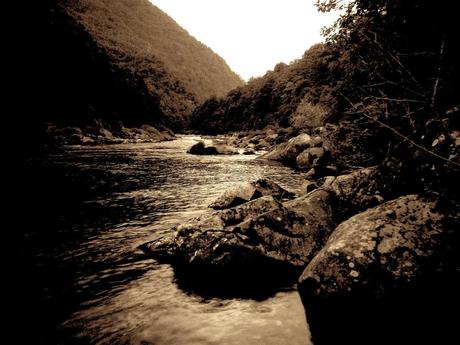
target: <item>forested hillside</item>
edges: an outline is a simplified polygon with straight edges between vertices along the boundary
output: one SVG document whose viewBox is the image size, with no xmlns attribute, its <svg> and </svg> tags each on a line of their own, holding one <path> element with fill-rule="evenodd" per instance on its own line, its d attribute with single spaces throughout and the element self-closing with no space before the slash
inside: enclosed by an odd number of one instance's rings
<svg viewBox="0 0 460 345">
<path fill-rule="evenodd" d="M 247 84 L 233 90 L 224 98 L 212 98 L 200 105 L 194 112 L 192 118 L 192 128 L 209 133 L 215 133 L 240 130 L 261 129 L 268 125 L 272 125 L 284 127 L 292 126 L 297 127 L 307 126 L 312 127 L 319 126 L 329 111 L 334 108 L 336 101 L 334 97 L 336 85 L 341 71 L 339 67 L 340 62 L 338 53 L 333 47 L 317 44 L 306 51 L 304 56 L 288 65 L 281 63 L 262 77 L 250 80 Z"/>
<path fill-rule="evenodd" d="M 359 0 L 347 2 L 331 0 L 316 2 L 320 11 L 342 10 L 342 15 L 335 25 L 325 30 L 327 43 L 311 47 L 302 58 L 288 65 L 280 64 L 264 76 L 232 91 L 225 98 L 212 98 L 197 108 L 193 114 L 192 125 L 196 130 L 211 133 L 279 127 L 295 132 L 308 132 L 329 122 L 332 126 L 327 135 L 329 144 L 340 163 L 352 166 L 365 166 L 378 163 L 389 157 L 396 157 L 404 162 L 433 175 L 434 180 L 439 180 L 441 175 L 459 166 L 458 160 L 460 97 L 460 56 L 456 48 L 458 37 L 453 16 L 454 10 L 450 2 L 437 3 L 431 0 L 422 0 L 409 3 L 395 0 L 363 1 Z"/>
<path fill-rule="evenodd" d="M 178 130 L 187 125 L 189 116 L 199 102 L 213 95 L 221 95 L 244 82 L 231 71 L 222 58 L 191 36 L 168 16 L 146 0 L 47 0 L 15 3 L 10 13 L 21 28 L 15 31 L 11 38 L 14 72 L 9 88 L 12 113 L 7 118 L 6 126 L 9 137 L 14 138 L 19 128 L 23 133 L 23 139 L 39 140 L 49 123 L 59 126 L 98 127 L 102 125 L 110 130 L 146 125 L 163 126 Z"/>
<path fill-rule="evenodd" d="M 190 105 L 180 99 L 174 99 L 174 94 L 181 94 L 183 88 L 192 95 L 195 102 L 200 102 L 214 95 L 222 96 L 231 89 L 241 85 L 242 81 L 227 65 L 223 59 L 202 43 L 198 41 L 166 14 L 146 0 L 69 0 L 65 6 L 68 13 L 92 35 L 98 44 L 107 51 L 112 61 L 123 69 L 127 69 L 137 73 L 143 78 L 150 91 L 160 95 L 161 104 L 170 115 L 177 111 L 190 113 L 195 104 Z M 161 71 L 157 76 L 169 79 L 172 87 L 166 88 L 157 85 L 157 79 L 149 77 L 149 72 Z M 176 103 L 182 101 L 184 109 L 176 109 Z"/>
</svg>

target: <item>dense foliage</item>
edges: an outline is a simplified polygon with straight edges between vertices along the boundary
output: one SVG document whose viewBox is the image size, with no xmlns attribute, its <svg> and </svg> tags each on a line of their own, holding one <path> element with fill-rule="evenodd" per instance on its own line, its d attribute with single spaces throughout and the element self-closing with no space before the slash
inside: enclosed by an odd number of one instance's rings
<svg viewBox="0 0 460 345">
<path fill-rule="evenodd" d="M 245 86 L 234 90 L 222 99 L 210 99 L 195 110 L 192 124 L 195 128 L 210 132 L 222 132 L 276 125 L 294 130 L 308 131 L 327 122 L 334 124 L 328 140 L 339 164 L 346 166 L 366 166 L 393 159 L 402 164 L 407 165 L 424 185 L 428 187 L 450 181 L 458 175 L 460 135 L 459 129 L 460 101 L 460 60 L 454 3 L 450 1 L 418 0 L 414 1 L 392 0 L 323 0 L 319 0 L 316 5 L 320 11 L 341 10 L 342 15 L 333 26 L 324 30 L 327 44 L 314 46 L 299 60 L 289 65 L 280 65 L 263 77 L 251 81 Z"/>
<path fill-rule="evenodd" d="M 337 151 L 346 151 L 342 144 L 352 141 L 360 143 L 346 147 L 352 154 L 341 156 L 358 164 L 367 164 L 391 157 L 411 166 L 414 172 L 425 186 L 454 182 L 453 178 L 458 175 L 459 159 L 460 73 L 457 30 L 454 19 L 455 11 L 453 2 L 426 0 L 409 1 L 393 0 L 364 1 L 360 0 L 345 2 L 333 0 L 317 2 L 319 9 L 325 11 L 338 7 L 343 9 L 343 14 L 336 24 L 326 32 L 329 43 L 341 52 L 343 79 L 337 92 L 337 109 L 334 121 L 340 125 L 341 135 L 336 136 Z"/>
<path fill-rule="evenodd" d="M 294 61 L 288 65 L 281 63 L 262 77 L 252 79 L 244 86 L 234 89 L 223 98 L 211 98 L 198 107 L 194 112 L 192 118 L 192 127 L 199 130 L 212 133 L 264 128 L 268 125 L 287 127 L 291 125 L 298 126 L 302 123 L 313 126 L 322 122 L 322 117 L 329 113 L 325 109 L 333 108 L 335 101 L 333 95 L 336 87 L 337 73 L 340 73 L 336 49 L 319 44 L 310 48 L 301 59 Z"/>
</svg>

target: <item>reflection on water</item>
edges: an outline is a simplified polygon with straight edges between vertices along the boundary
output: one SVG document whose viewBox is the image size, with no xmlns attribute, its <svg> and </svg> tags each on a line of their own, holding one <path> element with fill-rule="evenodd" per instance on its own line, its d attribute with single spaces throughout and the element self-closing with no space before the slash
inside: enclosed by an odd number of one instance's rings
<svg viewBox="0 0 460 345">
<path fill-rule="evenodd" d="M 297 294 L 292 292 L 283 292 L 270 299 L 260 302 L 249 300 L 226 300 L 212 299 L 204 300 L 198 296 L 188 295 L 181 291 L 172 283 L 173 273 L 170 267 L 162 265 L 146 273 L 140 278 L 125 285 L 122 291 L 106 299 L 89 302 L 88 308 L 74 314 L 71 320 L 65 323 L 65 327 L 71 328 L 76 325 L 75 333 L 94 344 L 175 344 L 179 345 L 218 344 L 306 344 L 307 334 L 303 311 Z"/>
<path fill-rule="evenodd" d="M 31 296 L 27 306 L 32 310 L 26 322 L 35 323 L 37 330 L 36 343 L 51 344 L 157 344 L 162 345 L 225 344 L 307 344 L 308 332 L 302 307 L 297 293 L 292 290 L 283 291 L 263 301 L 207 298 L 184 292 L 175 285 L 173 269 L 145 257 L 136 247 L 167 229 L 203 212 L 211 212 L 205 207 L 224 190 L 243 182 L 267 176 L 293 191 L 299 188 L 303 177 L 289 169 L 255 160 L 255 156 L 192 156 L 184 153 L 197 137 L 185 136 L 167 143 L 85 147 L 70 147 L 58 154 L 49 155 L 31 163 L 34 178 L 32 196 L 41 203 L 34 216 L 33 226 L 24 227 L 21 233 L 21 259 L 24 263 L 27 283 L 39 296 Z"/>
</svg>

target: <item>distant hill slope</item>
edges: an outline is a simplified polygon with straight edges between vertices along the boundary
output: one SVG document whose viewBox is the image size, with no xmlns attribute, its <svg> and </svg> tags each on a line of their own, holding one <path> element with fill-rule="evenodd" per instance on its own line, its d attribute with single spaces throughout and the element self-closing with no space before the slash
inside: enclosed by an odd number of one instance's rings
<svg viewBox="0 0 460 345">
<path fill-rule="evenodd" d="M 334 92 L 340 71 L 337 52 L 324 45 L 316 44 L 306 51 L 302 58 L 295 61 L 288 65 L 281 63 L 262 77 L 250 80 L 246 85 L 236 88 L 221 98 L 215 97 L 208 100 L 196 108 L 192 116 L 192 129 L 210 133 L 218 133 L 243 130 L 260 129 L 269 125 L 282 127 L 297 126 L 315 126 L 334 108 L 335 100 Z"/>
<path fill-rule="evenodd" d="M 14 112 L 7 122 L 8 132 L 14 132 L 17 127 L 26 127 L 30 132 L 27 136 L 33 135 L 39 126 L 49 122 L 64 126 L 83 126 L 96 119 L 113 126 L 163 125 L 175 129 L 180 129 L 187 124 L 189 116 L 198 103 L 213 95 L 222 95 L 243 82 L 218 55 L 191 36 L 164 13 L 146 0 L 41 0 L 15 4 L 18 8 L 10 11 L 21 30 L 12 31 L 15 74 L 12 79 L 10 89 Z"/>
</svg>

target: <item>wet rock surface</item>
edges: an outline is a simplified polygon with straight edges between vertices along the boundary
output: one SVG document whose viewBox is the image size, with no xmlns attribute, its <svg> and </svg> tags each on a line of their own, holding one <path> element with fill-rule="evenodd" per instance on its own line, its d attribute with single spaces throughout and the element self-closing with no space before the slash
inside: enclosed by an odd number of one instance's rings
<svg viewBox="0 0 460 345">
<path fill-rule="evenodd" d="M 278 128 L 274 128 L 268 127 L 262 130 L 257 130 L 245 131 L 234 133 L 230 136 L 226 138 L 226 143 L 231 146 L 240 148 L 245 152 L 266 152 L 274 146 L 278 144 L 282 143 L 288 140 L 290 134 L 289 131 Z"/>
<path fill-rule="evenodd" d="M 297 156 L 302 153 L 306 149 L 313 145 L 313 140 L 311 136 L 307 134 L 302 134 L 298 136 L 293 138 L 292 138 L 286 142 L 278 145 L 271 151 L 264 155 L 262 158 L 281 162 L 287 165 L 295 166 Z"/>
<path fill-rule="evenodd" d="M 216 144 L 212 145 L 206 145 L 204 141 L 200 141 L 195 144 L 191 146 L 187 153 L 198 155 L 233 155 L 239 153 L 237 149 L 231 146 L 221 143 Z"/>
<path fill-rule="evenodd" d="M 380 166 L 375 166 L 359 169 L 346 174 L 335 176 L 326 176 L 323 180 L 321 187 L 333 192 L 335 196 L 334 216 L 339 223 L 353 215 L 392 199 L 394 199 L 402 195 L 408 194 L 411 190 L 409 182 L 403 182 L 404 175 L 399 168 L 388 162 L 388 165 Z"/>
<path fill-rule="evenodd" d="M 235 207 L 216 212 L 203 218 L 198 218 L 176 228 L 170 233 L 143 246 L 143 250 L 158 259 L 172 262 L 178 267 L 184 267 L 201 275 L 205 272 L 210 275 L 205 278 L 208 283 L 212 283 L 212 277 L 224 278 L 237 285 L 257 281 L 269 284 L 277 284 L 287 280 L 294 281 L 308 262 L 322 247 L 334 227 L 329 202 L 330 192 L 319 190 L 299 198 L 282 203 L 269 194 Z"/>
<path fill-rule="evenodd" d="M 317 135 L 311 135 L 303 133 L 271 148 L 271 151 L 263 155 L 261 158 L 280 162 L 288 166 L 291 166 L 310 173 L 311 177 L 314 178 L 325 176 L 336 168 L 330 166 L 331 154 L 330 149 L 321 136 Z"/>
<path fill-rule="evenodd" d="M 281 187 L 272 181 L 265 179 L 261 179 L 251 182 L 247 182 L 227 191 L 210 205 L 208 207 L 218 210 L 233 207 L 258 198 L 262 196 L 270 195 L 277 200 L 290 199 L 294 198 L 294 194 Z"/>
<path fill-rule="evenodd" d="M 452 329 L 452 320 L 446 317 L 445 311 L 453 309 L 458 300 L 452 286 L 444 283 L 455 281 L 455 272 L 449 259 L 446 243 L 455 237 L 444 225 L 446 220 L 435 208 L 435 203 L 426 201 L 416 195 L 410 195 L 393 200 L 354 216 L 339 225 L 334 231 L 325 246 L 310 262 L 300 278 L 298 288 L 301 295 L 315 344 L 351 343 L 356 344 L 415 344 L 444 343 L 434 341 L 444 339 Z"/>
</svg>

